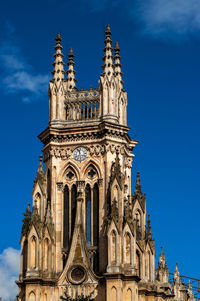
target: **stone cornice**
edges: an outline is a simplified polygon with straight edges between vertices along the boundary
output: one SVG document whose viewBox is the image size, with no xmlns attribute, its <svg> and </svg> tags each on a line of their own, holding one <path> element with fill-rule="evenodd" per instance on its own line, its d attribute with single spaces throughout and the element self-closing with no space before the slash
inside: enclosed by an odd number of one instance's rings
<svg viewBox="0 0 200 301">
<path fill-rule="evenodd" d="M 92 125 L 92 126 L 83 124 L 76 127 L 72 126 L 73 127 L 64 127 L 62 128 L 49 126 L 46 130 L 41 133 L 38 137 L 44 145 L 45 145 L 52 141 L 61 143 L 64 142 L 88 140 L 100 139 L 104 137 L 113 137 L 119 139 L 123 139 L 130 144 L 132 148 L 139 142 L 135 140 L 131 140 L 128 134 L 129 127 L 112 123 L 104 122 L 100 122 L 102 123 L 97 123 Z"/>
</svg>

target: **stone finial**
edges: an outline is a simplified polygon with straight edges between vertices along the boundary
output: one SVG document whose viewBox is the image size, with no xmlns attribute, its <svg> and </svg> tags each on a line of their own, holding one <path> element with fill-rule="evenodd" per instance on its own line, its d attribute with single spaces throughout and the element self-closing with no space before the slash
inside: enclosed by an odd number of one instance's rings
<svg viewBox="0 0 200 301">
<path fill-rule="evenodd" d="M 103 69 L 103 74 L 101 75 L 105 76 L 107 75 L 109 79 L 111 78 L 114 73 L 113 58 L 112 49 L 113 51 L 112 45 L 111 34 L 111 30 L 109 25 L 107 25 L 105 33 L 105 37 L 104 44 L 105 42 L 104 53 L 103 59 L 104 63 L 102 67 Z"/>
<path fill-rule="evenodd" d="M 135 196 L 142 196 L 142 193 L 140 181 L 140 174 L 141 173 L 137 172 L 136 184 L 135 189 Z"/>
<path fill-rule="evenodd" d="M 122 74 L 121 69 L 122 66 L 120 61 L 120 57 L 121 59 L 119 52 L 120 54 L 120 50 L 118 42 L 118 40 L 115 45 L 114 52 L 115 50 L 114 61 L 114 72 L 115 76 L 119 79 L 119 82 L 121 86 L 120 88 L 122 89 L 123 87 L 123 83 L 124 83 L 122 79 L 123 72 Z"/>
<path fill-rule="evenodd" d="M 67 75 L 67 87 L 68 91 L 72 91 L 75 88 L 76 84 L 76 80 L 75 75 L 76 71 L 74 69 L 74 64 L 75 66 L 74 59 L 74 55 L 73 50 L 71 47 L 70 50 L 68 54 L 68 61 L 67 66 L 68 64 L 68 70 L 66 71 Z"/>
<path fill-rule="evenodd" d="M 55 60 L 54 61 L 53 66 L 54 68 L 52 72 L 53 78 L 53 80 L 58 82 L 59 81 L 64 79 L 64 73 L 65 75 L 64 67 L 63 56 L 64 56 L 62 52 L 62 48 L 63 48 L 61 44 L 62 39 L 60 33 L 58 33 L 55 39 L 56 43 L 56 46 L 54 47 L 56 51 L 54 55 Z"/>
</svg>

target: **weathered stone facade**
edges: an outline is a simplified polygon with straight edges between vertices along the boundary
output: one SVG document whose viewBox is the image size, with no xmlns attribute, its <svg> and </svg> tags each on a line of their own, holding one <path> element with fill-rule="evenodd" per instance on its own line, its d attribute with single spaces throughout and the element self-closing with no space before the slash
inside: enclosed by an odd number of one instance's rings
<svg viewBox="0 0 200 301">
<path fill-rule="evenodd" d="M 24 217 L 21 238 L 21 270 L 18 283 L 20 301 L 37 301 L 41 300 L 58 301 L 67 287 L 68 295 L 75 297 L 80 294 L 89 295 L 92 291 L 96 301 L 146 301 L 168 299 L 180 301 L 185 301 L 187 296 L 192 300 L 193 294 L 186 290 L 180 281 L 177 266 L 174 276 L 174 283 L 172 287 L 168 280 L 169 273 L 163 252 L 161 251 L 155 279 L 155 248 L 151 230 L 150 219 L 147 215 L 146 208 L 146 196 L 142 192 L 139 173 L 138 172 L 134 194 L 131 193 L 131 172 L 133 156 L 132 151 L 138 142 L 129 137 L 127 123 L 127 95 L 123 86 L 119 49 L 117 42 L 113 52 L 110 27 L 106 26 L 103 73 L 100 77 L 98 89 L 78 90 L 76 86 L 73 49 L 68 54 L 68 69 L 65 73 L 60 34 L 56 36 L 55 56 L 53 77 L 49 85 L 49 123 L 47 129 L 38 136 L 44 145 L 32 193 L 33 197 L 32 213 L 29 204 Z M 42 161 L 46 164 L 44 172 Z"/>
</svg>

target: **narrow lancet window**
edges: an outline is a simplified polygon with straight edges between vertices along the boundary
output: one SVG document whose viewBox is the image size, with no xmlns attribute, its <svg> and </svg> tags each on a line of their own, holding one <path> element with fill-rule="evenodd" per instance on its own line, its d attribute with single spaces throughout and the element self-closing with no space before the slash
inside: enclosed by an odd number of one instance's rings
<svg viewBox="0 0 200 301">
<path fill-rule="evenodd" d="M 69 189 L 67 185 L 66 185 L 64 189 L 64 206 L 63 223 L 63 246 L 64 248 L 68 248 L 69 246 Z"/>
<path fill-rule="evenodd" d="M 127 264 L 131 264 L 131 238 L 129 233 L 126 233 L 125 236 L 125 263 Z"/>
<path fill-rule="evenodd" d="M 111 264 L 116 264 L 116 235 L 115 231 L 112 231 L 111 236 Z"/>
<path fill-rule="evenodd" d="M 93 244 L 94 246 L 98 246 L 99 238 L 99 189 L 97 184 L 95 184 L 93 190 Z"/>
<path fill-rule="evenodd" d="M 77 190 L 76 185 L 73 185 L 71 191 L 71 237 L 72 237 L 74 229 L 75 223 L 76 214 L 76 210 L 77 194 Z"/>
<path fill-rule="evenodd" d="M 88 245 L 91 245 L 91 189 L 89 185 L 87 185 L 85 191 L 85 196 L 86 212 L 86 241 Z"/>
</svg>

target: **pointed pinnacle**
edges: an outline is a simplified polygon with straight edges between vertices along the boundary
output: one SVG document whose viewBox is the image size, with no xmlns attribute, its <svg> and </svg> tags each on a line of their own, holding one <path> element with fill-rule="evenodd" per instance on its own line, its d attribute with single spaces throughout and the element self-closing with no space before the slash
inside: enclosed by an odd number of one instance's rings
<svg viewBox="0 0 200 301">
<path fill-rule="evenodd" d="M 112 35 L 111 34 L 111 31 L 109 23 L 106 28 L 105 34 L 108 36 Z"/>
<path fill-rule="evenodd" d="M 118 41 L 116 41 L 115 48 L 114 49 L 116 53 L 118 51 L 119 52 L 120 50 L 119 46 Z"/>
<path fill-rule="evenodd" d="M 73 57 L 74 56 L 73 49 L 72 47 L 71 47 L 68 54 L 68 57 Z"/>
<path fill-rule="evenodd" d="M 56 36 L 55 41 L 56 39 L 56 44 L 60 44 L 62 40 L 61 35 L 59 32 Z"/>
<path fill-rule="evenodd" d="M 163 246 L 161 246 L 161 255 L 163 255 Z"/>
<path fill-rule="evenodd" d="M 175 272 L 178 272 L 178 263 L 176 263 Z"/>
</svg>

